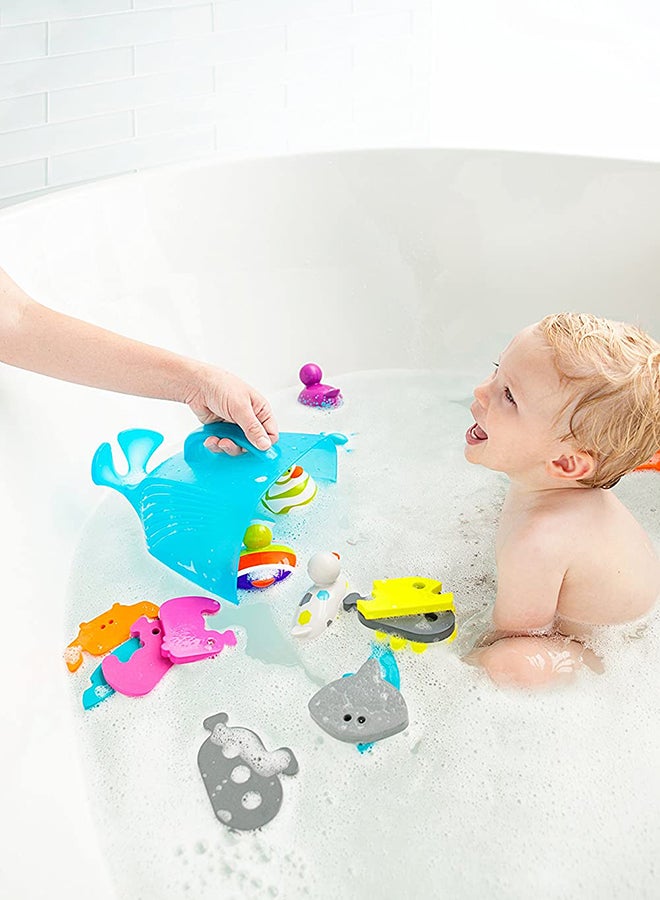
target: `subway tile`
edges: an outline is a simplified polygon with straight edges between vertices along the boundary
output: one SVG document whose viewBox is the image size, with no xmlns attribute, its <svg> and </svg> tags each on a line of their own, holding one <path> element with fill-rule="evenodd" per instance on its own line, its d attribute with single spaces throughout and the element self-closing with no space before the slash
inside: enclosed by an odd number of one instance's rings
<svg viewBox="0 0 660 900">
<path fill-rule="evenodd" d="M 261 55 L 278 51 L 282 52 L 286 50 L 285 28 L 254 28 L 207 35 L 186 40 L 168 41 L 135 47 L 136 74 L 174 70 L 200 64 L 215 64 L 226 60 Z"/>
<path fill-rule="evenodd" d="M 287 130 L 287 150 L 294 153 L 342 150 L 354 146 L 352 122 L 345 117 L 337 118 L 327 116 L 319 120 L 304 121 L 296 120 L 290 121 Z"/>
<path fill-rule="evenodd" d="M 133 0 L 133 8 L 136 10 L 141 10 L 176 7 L 182 6 L 199 5 L 200 0 Z"/>
<path fill-rule="evenodd" d="M 9 63 L 0 66 L 0 99 L 32 94 L 42 91 L 51 91 L 89 83 L 125 77 L 132 73 L 132 52 L 130 48 L 123 48 L 94 52 Z"/>
<path fill-rule="evenodd" d="M 363 133 L 371 127 L 378 132 L 387 127 L 394 134 L 398 127 L 404 133 L 409 133 L 411 124 L 413 104 L 411 91 L 402 91 L 396 95 L 392 94 L 368 97 L 364 95 L 356 97 L 354 105 L 354 120 Z"/>
<path fill-rule="evenodd" d="M 342 15 L 350 15 L 352 11 L 352 0 L 286 0 L 286 2 L 274 2 L 274 0 L 221 0 L 214 3 L 214 18 L 216 30 L 247 28 L 257 23 L 261 26 L 272 25 L 283 25 L 299 19 L 314 18 Z"/>
<path fill-rule="evenodd" d="M 40 189 L 46 185 L 46 159 L 41 159 L 8 166 L 0 166 L 0 198 L 12 197 Z"/>
<path fill-rule="evenodd" d="M 301 110 L 306 107 L 324 108 L 346 104 L 350 107 L 352 101 L 353 85 L 353 78 L 351 72 L 346 72 L 341 78 L 325 77 L 292 79 L 287 85 L 287 106 L 291 109 Z"/>
<path fill-rule="evenodd" d="M 354 71 L 359 74 L 370 70 L 376 73 L 382 73 L 386 78 L 390 71 L 394 71 L 402 66 L 411 67 L 416 60 L 419 50 L 417 43 L 410 34 L 406 34 L 369 43 L 361 43 L 356 45 L 353 50 Z"/>
<path fill-rule="evenodd" d="M 267 84 L 256 89 L 234 90 L 220 89 L 217 93 L 199 97 L 186 97 L 174 102 L 163 103 L 136 110 L 136 129 L 139 137 L 169 131 L 179 131 L 208 124 L 230 121 L 234 119 L 251 118 L 257 121 L 263 117 L 279 110 L 284 113 L 286 96 L 284 85 L 278 84 Z"/>
<path fill-rule="evenodd" d="M 287 24 L 287 46 L 290 51 L 307 50 L 332 44 L 349 44 L 372 41 L 410 33 L 412 20 L 410 12 L 394 12 L 379 15 L 343 16 L 315 20 L 301 20 Z"/>
<path fill-rule="evenodd" d="M 432 0 L 353 0 L 353 11 L 355 14 L 374 13 L 381 13 L 389 11 L 430 11 L 432 7 Z"/>
<path fill-rule="evenodd" d="M 389 102 L 400 97 L 405 97 L 411 103 L 413 99 L 413 78 L 415 50 L 409 37 L 404 37 L 398 40 L 390 40 L 373 44 L 356 46 L 354 53 L 354 87 L 353 100 L 356 105 L 363 106 L 370 103 Z"/>
<path fill-rule="evenodd" d="M 213 92 L 214 83 L 213 70 L 209 67 L 135 77 L 52 92 L 49 99 L 49 119 L 53 122 L 124 109 L 129 109 L 154 104 L 172 97 L 209 93 Z"/>
<path fill-rule="evenodd" d="M 109 13 L 126 11 L 131 9 L 131 0 L 2 0 L 0 7 L 0 20 L 3 25 L 12 25 L 36 22 L 52 21 L 81 16 L 99 15 Z"/>
<path fill-rule="evenodd" d="M 137 109 L 135 113 L 136 123 L 136 135 L 141 138 L 165 132 L 180 131 L 185 131 L 214 123 L 218 117 L 215 94 L 208 94 L 201 96 L 183 98 L 177 101 L 161 103 Z"/>
<path fill-rule="evenodd" d="M 272 53 L 261 57 L 223 62 L 216 67 L 217 82 L 220 84 L 237 85 L 273 80 L 280 80 L 286 83 L 295 80 L 308 80 L 310 83 L 317 79 L 335 78 L 342 79 L 350 75 L 352 67 L 352 55 L 351 48 L 347 46 L 329 48 L 312 52 L 280 53 Z"/>
<path fill-rule="evenodd" d="M 50 26 L 50 53 L 55 54 L 68 53 L 148 43 L 201 34 L 212 29 L 212 8 L 207 4 L 185 8 L 174 8 L 68 20 L 54 23 Z"/>
<path fill-rule="evenodd" d="M 46 123 L 46 93 L 40 93 L 0 102 L 0 133 L 39 125 Z"/>
<path fill-rule="evenodd" d="M 140 139 L 88 150 L 51 157 L 48 184 L 53 185 L 68 184 L 88 179 L 197 158 L 214 152 L 215 144 L 215 132 L 213 126 L 182 135 L 159 135 L 154 138 Z"/>
<path fill-rule="evenodd" d="M 220 153 L 238 153 L 251 156 L 257 155 L 281 153 L 286 150 L 286 116 L 284 110 L 267 112 L 259 117 L 249 116 L 230 116 L 216 125 L 217 137 L 217 148 Z"/>
<path fill-rule="evenodd" d="M 353 102 L 356 108 L 364 108 L 384 106 L 388 107 L 395 103 L 412 104 L 415 99 L 411 70 L 406 73 L 398 73 L 399 77 L 391 78 L 380 78 L 376 77 L 370 78 L 356 79 L 353 92 Z"/>
<path fill-rule="evenodd" d="M 232 88 L 221 85 L 217 86 L 215 97 L 218 111 L 221 116 L 241 118 L 247 116 L 257 116 L 271 110 L 284 110 L 286 105 L 286 87 L 278 81 L 273 82 Z"/>
<path fill-rule="evenodd" d="M 71 151 L 118 142 L 133 138 L 133 115 L 128 111 L 107 116 L 97 116 L 77 121 L 58 124 L 49 124 L 34 128 L 28 128 L 4 134 L 0 139 L 0 164 L 29 160 L 33 158 L 47 157 Z"/>
<path fill-rule="evenodd" d="M 47 27 L 45 23 L 21 26 L 7 27 L 0 27 L 0 63 L 34 58 L 47 55 Z"/>
<path fill-rule="evenodd" d="M 287 108 L 288 122 L 288 129 L 289 133 L 302 132 L 310 132 L 314 130 L 321 132 L 326 132 L 328 128 L 335 129 L 342 132 L 352 127 L 353 113 L 351 102 L 344 102 L 341 97 L 322 104 L 315 104 L 311 103 L 305 106 L 291 107 Z"/>
</svg>

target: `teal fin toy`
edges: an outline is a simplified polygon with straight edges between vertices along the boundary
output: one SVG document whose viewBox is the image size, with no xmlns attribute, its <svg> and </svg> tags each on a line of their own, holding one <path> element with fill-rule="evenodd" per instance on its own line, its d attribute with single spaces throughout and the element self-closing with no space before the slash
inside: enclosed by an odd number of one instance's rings
<svg viewBox="0 0 660 900">
<path fill-rule="evenodd" d="M 102 671 L 102 663 L 100 663 L 92 673 L 90 677 L 90 686 L 84 692 L 82 696 L 82 704 L 85 709 L 91 709 L 115 693 L 115 689 L 108 684 Z M 138 637 L 131 637 L 112 651 L 112 655 L 116 656 L 123 662 L 128 661 L 136 650 L 142 645 Z"/>
<path fill-rule="evenodd" d="M 117 473 L 109 443 L 100 444 L 93 458 L 91 472 L 94 483 L 112 488 L 126 497 L 142 522 L 148 551 L 162 563 L 205 590 L 232 603 L 237 604 L 237 571 L 243 535 L 255 515 L 261 497 L 287 469 L 304 457 L 306 470 L 316 479 L 333 482 L 337 479 L 336 445 L 346 443 L 346 436 L 338 434 L 281 433 L 278 443 L 266 451 L 256 450 L 239 427 L 228 423 L 213 423 L 188 434 L 182 452 L 169 458 L 147 473 L 147 464 L 164 439 L 160 433 L 143 429 L 133 429 L 118 433 L 117 440 L 128 464 L 128 473 Z M 227 437 L 248 451 L 237 457 L 210 451 L 203 446 L 208 436 Z M 261 507 L 257 516 L 274 521 L 274 517 Z"/>
</svg>

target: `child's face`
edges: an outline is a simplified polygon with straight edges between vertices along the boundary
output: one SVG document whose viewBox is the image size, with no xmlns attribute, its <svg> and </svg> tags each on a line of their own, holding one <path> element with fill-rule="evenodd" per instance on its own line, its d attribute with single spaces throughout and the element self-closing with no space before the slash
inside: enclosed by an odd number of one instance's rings
<svg viewBox="0 0 660 900">
<path fill-rule="evenodd" d="M 467 460 L 507 474 L 511 477 L 527 478 L 545 473 L 547 462 L 566 450 L 553 431 L 553 421 L 567 398 L 552 360 L 552 350 L 533 324 L 515 336 L 500 357 L 499 365 L 487 380 L 474 390 L 475 400 L 471 407 L 476 424 L 467 431 L 465 453 Z"/>
</svg>

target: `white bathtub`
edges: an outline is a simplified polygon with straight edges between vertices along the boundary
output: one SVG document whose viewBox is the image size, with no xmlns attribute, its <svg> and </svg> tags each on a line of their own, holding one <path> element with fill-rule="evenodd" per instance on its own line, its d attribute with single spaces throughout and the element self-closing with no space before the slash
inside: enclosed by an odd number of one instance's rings
<svg viewBox="0 0 660 900">
<path fill-rule="evenodd" d="M 295 385 L 298 366 L 307 359 L 320 361 L 329 376 L 371 369 L 467 369 L 482 355 L 485 368 L 514 331 L 549 312 L 571 307 L 640 322 L 657 337 L 660 333 L 660 165 L 602 159 L 455 150 L 395 150 L 309 156 L 161 169 L 57 193 L 0 212 L 0 263 L 30 294 L 44 303 L 140 339 L 222 364 L 269 394 Z M 70 896 L 116 897 L 80 759 L 62 651 L 71 638 L 63 617 L 68 574 L 81 529 L 101 498 L 88 473 L 96 445 L 130 426 L 154 427 L 175 441 L 196 426 L 187 409 L 64 384 L 4 367 L 1 372 L 3 537 L 2 743 L 4 841 L 0 864 L 0 895 L 13 899 Z"/>
</svg>

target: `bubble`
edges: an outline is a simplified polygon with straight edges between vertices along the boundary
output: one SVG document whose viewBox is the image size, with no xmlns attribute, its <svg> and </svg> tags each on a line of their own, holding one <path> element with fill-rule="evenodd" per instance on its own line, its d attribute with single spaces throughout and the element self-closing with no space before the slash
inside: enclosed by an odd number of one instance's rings
<svg viewBox="0 0 660 900">
<path fill-rule="evenodd" d="M 246 766 L 240 765 L 234 768 L 231 773 L 231 780 L 236 783 L 243 783 L 249 780 L 251 773 L 250 769 Z"/>
</svg>

